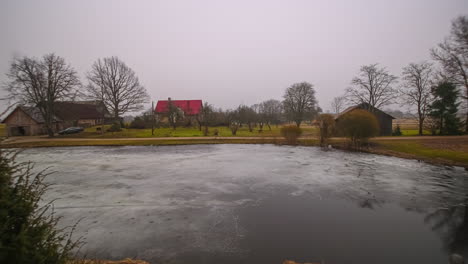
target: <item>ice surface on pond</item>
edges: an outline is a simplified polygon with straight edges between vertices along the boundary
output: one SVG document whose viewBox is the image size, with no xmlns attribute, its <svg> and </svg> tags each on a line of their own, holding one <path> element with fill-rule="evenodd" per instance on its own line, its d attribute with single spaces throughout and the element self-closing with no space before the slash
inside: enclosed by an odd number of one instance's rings
<svg viewBox="0 0 468 264">
<path fill-rule="evenodd" d="M 460 236 L 459 232 L 444 228 L 432 229 L 449 216 L 443 212 L 454 209 L 458 214 L 450 214 L 449 221 L 463 226 L 463 207 L 468 189 L 468 174 L 463 168 L 435 166 L 416 161 L 376 155 L 338 151 L 325 151 L 318 148 L 263 145 L 193 145 L 187 146 L 91 147 L 29 149 L 22 152 L 19 159 L 35 161 L 37 171 L 49 167 L 54 173 L 46 178 L 52 185 L 45 200 L 56 199 L 55 206 L 57 213 L 63 216 L 61 225 L 70 225 L 83 217 L 76 234 L 83 235 L 87 243 L 81 251 L 92 257 L 111 258 L 137 257 L 156 263 L 281 263 L 285 258 L 300 261 L 337 263 L 446 263 L 448 253 L 455 251 L 465 253 L 467 246 L 459 242 L 454 244 L 448 237 Z"/>
</svg>

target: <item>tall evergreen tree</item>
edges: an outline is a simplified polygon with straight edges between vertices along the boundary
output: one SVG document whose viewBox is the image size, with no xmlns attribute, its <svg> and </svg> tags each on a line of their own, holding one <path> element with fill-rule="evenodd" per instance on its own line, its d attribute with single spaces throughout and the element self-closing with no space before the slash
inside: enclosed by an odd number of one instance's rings
<svg viewBox="0 0 468 264">
<path fill-rule="evenodd" d="M 452 135 L 460 133 L 460 121 L 457 116 L 459 102 L 456 101 L 459 95 L 459 92 L 456 86 L 452 83 L 444 81 L 442 82 L 432 89 L 432 93 L 434 97 L 434 100 L 430 107 L 430 116 L 438 120 L 439 128 L 439 134 L 441 135 L 445 134 Z"/>
</svg>

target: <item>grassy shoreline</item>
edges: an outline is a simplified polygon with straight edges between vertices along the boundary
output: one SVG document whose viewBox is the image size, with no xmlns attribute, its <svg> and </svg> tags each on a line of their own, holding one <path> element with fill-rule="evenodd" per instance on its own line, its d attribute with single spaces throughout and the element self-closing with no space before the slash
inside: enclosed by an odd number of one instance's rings
<svg viewBox="0 0 468 264">
<path fill-rule="evenodd" d="M 458 166 L 468 169 L 468 136 L 463 137 L 440 137 L 432 140 L 423 140 L 419 137 L 402 139 L 396 138 L 375 138 L 370 141 L 370 146 L 359 151 L 369 153 L 409 159 L 414 159 L 437 165 Z M 33 141 L 2 143 L 0 148 L 23 148 L 56 147 L 93 146 L 153 146 L 176 145 L 211 144 L 274 144 L 283 145 L 287 143 L 280 137 L 272 137 L 218 138 L 208 138 L 198 137 L 196 138 L 140 138 L 136 139 L 114 138 L 116 139 L 78 138 L 69 139 L 65 138 L 49 139 L 46 138 Z M 346 150 L 347 140 L 342 138 L 334 138 L 328 143 L 334 148 Z M 315 138 L 304 138 L 299 140 L 298 145 L 303 146 L 319 146 L 319 141 Z"/>
</svg>

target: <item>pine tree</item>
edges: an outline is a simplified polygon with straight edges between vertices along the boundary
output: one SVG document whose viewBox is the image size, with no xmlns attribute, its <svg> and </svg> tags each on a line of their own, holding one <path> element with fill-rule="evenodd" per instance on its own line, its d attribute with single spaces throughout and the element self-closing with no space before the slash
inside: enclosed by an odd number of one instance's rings
<svg viewBox="0 0 468 264">
<path fill-rule="evenodd" d="M 7 151 L 0 149 L 0 263 L 17 264 L 62 264 L 66 263 L 70 256 L 70 251 L 80 242 L 73 242 L 71 239 L 71 232 L 68 233 L 56 228 L 58 220 L 54 215 L 50 208 L 50 203 L 45 205 L 40 205 L 42 195 L 47 190 L 47 185 L 43 183 L 44 178 L 47 174 L 43 172 L 35 174 L 31 172 L 33 166 L 29 163 L 16 163 L 15 160 L 16 153 Z"/>
<path fill-rule="evenodd" d="M 432 89 L 432 93 L 434 97 L 434 100 L 430 107 L 430 116 L 438 120 L 439 132 L 440 136 L 441 135 L 445 134 L 450 135 L 460 134 L 460 121 L 457 116 L 459 102 L 456 101 L 459 95 L 459 92 L 454 84 L 445 81 L 440 83 Z"/>
</svg>

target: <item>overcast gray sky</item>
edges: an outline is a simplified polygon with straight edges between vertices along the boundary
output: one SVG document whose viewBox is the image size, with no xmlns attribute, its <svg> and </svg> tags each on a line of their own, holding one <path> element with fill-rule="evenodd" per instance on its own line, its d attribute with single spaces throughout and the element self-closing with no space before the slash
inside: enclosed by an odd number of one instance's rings
<svg viewBox="0 0 468 264">
<path fill-rule="evenodd" d="M 0 4 L 0 82 L 6 82 L 5 74 L 13 56 L 22 55 L 39 57 L 52 51 L 65 58 L 83 77 L 98 57 L 117 56 L 135 71 L 153 100 L 171 98 L 176 99 L 201 99 L 219 107 L 232 108 L 240 104 L 253 104 L 270 98 L 281 99 L 285 89 L 292 83 L 306 81 L 314 84 L 320 106 L 326 110 L 334 96 L 341 95 L 361 65 L 375 63 L 385 66 L 395 75 L 400 75 L 402 67 L 409 63 L 429 59 L 429 49 L 441 41 L 449 33 L 451 20 L 457 16 L 468 14 L 468 0 L 388 0 L 304 1 L 286 0 L 282 1 L 266 0 L 262 1 L 246 0 L 224 1 L 220 0 L 166 1 L 83 1 L 42 1 L 2 0 Z"/>
</svg>

